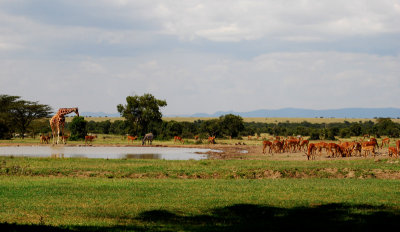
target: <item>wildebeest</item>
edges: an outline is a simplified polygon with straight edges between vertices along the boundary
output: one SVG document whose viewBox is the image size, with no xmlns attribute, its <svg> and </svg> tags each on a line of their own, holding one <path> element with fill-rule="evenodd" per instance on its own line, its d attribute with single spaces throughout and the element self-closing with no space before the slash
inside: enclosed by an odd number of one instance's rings
<svg viewBox="0 0 400 232">
<path fill-rule="evenodd" d="M 146 133 L 142 140 L 142 145 L 146 145 L 145 144 L 147 140 L 148 142 L 151 146 L 152 142 L 152 141 L 154 137 L 152 133 L 148 133 L 147 135 Z"/>
</svg>

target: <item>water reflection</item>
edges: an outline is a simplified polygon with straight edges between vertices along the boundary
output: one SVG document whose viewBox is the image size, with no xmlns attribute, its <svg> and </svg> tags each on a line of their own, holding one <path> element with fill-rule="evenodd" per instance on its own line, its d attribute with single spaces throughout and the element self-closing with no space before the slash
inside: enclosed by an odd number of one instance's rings
<svg viewBox="0 0 400 232">
<path fill-rule="evenodd" d="M 127 159 L 161 159 L 161 155 L 159 154 L 128 154 L 124 157 Z"/>
<path fill-rule="evenodd" d="M 191 148 L 158 147 L 80 147 L 58 146 L 7 146 L 5 147 L 0 147 L 0 156 L 9 156 L 40 157 L 63 158 L 93 158 L 116 159 L 156 159 L 179 160 L 188 160 L 193 159 L 195 160 L 206 159 L 209 157 L 205 153 L 209 151 L 216 151 L 211 149 Z"/>
<path fill-rule="evenodd" d="M 51 154 L 51 158 L 64 158 L 64 154 L 62 153 L 60 154 Z"/>
</svg>

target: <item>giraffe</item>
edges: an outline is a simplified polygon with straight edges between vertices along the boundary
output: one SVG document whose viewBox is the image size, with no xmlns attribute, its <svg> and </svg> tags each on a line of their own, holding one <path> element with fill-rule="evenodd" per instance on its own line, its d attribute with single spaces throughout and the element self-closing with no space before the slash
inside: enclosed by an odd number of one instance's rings
<svg viewBox="0 0 400 232">
<path fill-rule="evenodd" d="M 58 144 L 59 142 L 60 134 L 63 135 L 64 128 L 65 122 L 65 117 L 64 115 L 74 112 L 75 112 L 78 117 L 79 115 L 78 108 L 60 108 L 56 114 L 50 119 L 50 125 L 52 130 L 53 140 L 53 144 Z M 57 134 L 57 141 L 55 141 L 55 138 Z M 65 138 L 62 138 L 63 142 L 65 142 L 64 139 Z"/>
</svg>

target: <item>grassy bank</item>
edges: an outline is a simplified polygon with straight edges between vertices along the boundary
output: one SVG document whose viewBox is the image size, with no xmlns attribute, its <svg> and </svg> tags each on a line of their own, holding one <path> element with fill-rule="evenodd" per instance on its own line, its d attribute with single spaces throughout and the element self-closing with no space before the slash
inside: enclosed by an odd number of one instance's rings
<svg viewBox="0 0 400 232">
<path fill-rule="evenodd" d="M 163 160 L 54 158 L 0 157 L 0 230 L 5 231 L 215 231 L 283 231 L 309 229 L 313 230 L 336 231 L 343 228 L 355 231 L 368 231 L 400 226 L 400 161 L 385 158 L 349 159 L 338 159 L 319 161 L 289 161 L 253 159 L 249 160 L 232 159 L 224 160 L 191 160 L 183 161 Z"/>
<path fill-rule="evenodd" d="M 5 176 L 36 176 L 59 177 L 91 177 L 124 178 L 191 179 L 260 179 L 283 178 L 352 178 L 356 179 L 365 178 L 394 179 L 400 179 L 400 166 L 398 160 L 386 159 L 368 159 L 348 160 L 342 159 L 338 160 L 318 161 L 310 162 L 306 160 L 302 161 L 242 160 L 203 160 L 199 161 L 191 160 L 184 161 L 162 160 L 151 160 L 89 159 L 67 158 L 63 159 L 45 158 L 0 157 L 0 175 Z"/>
<path fill-rule="evenodd" d="M 0 176 L 0 215 L 2 228 L 20 230 L 71 230 L 90 231 L 97 230 L 124 231 L 128 230 L 145 231 L 209 231 L 262 230 L 271 229 L 277 231 L 307 228 L 335 231 L 342 227 L 355 230 L 368 230 L 400 225 L 400 181 L 394 180 L 317 179 L 243 180 L 228 180 L 224 179 L 212 180 L 140 179 L 76 178 L 71 177 L 59 178 L 15 176 L 10 177 Z"/>
</svg>

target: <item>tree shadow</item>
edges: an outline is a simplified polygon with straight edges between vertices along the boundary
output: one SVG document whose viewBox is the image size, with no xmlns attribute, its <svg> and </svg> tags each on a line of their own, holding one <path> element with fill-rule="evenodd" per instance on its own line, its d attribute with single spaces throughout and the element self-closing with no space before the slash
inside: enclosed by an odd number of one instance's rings
<svg viewBox="0 0 400 232">
<path fill-rule="evenodd" d="M 286 231 L 293 230 L 297 231 L 301 230 L 314 231 L 320 230 L 327 231 L 336 231 L 344 229 L 354 231 L 361 231 L 382 230 L 382 228 L 399 228 L 400 224 L 400 212 L 395 209 L 388 208 L 381 206 L 359 205 L 331 204 L 312 207 L 282 208 L 267 206 L 247 204 L 238 204 L 236 205 L 215 209 L 208 215 L 202 215 L 190 217 L 180 216 L 167 211 L 160 211 L 160 210 L 144 212 L 139 216 L 141 220 L 169 225 L 175 225 L 178 230 L 197 231 Z"/>
<path fill-rule="evenodd" d="M 72 226 L 68 228 L 64 228 L 47 226 L 36 226 L 9 224 L 6 223 L 0 224 L 1 231 L 191 231 L 195 232 L 200 231 L 299 231 L 303 230 L 310 231 L 337 231 L 341 230 L 350 231 L 381 231 L 385 229 L 400 228 L 400 213 L 399 209 L 382 206 L 337 204 L 329 204 L 310 207 L 284 208 L 249 204 L 238 204 L 226 207 L 217 208 L 205 214 L 190 216 L 185 216 L 164 210 L 155 210 L 143 212 L 137 217 L 131 218 L 132 224 L 125 226 L 95 227 Z"/>
</svg>

